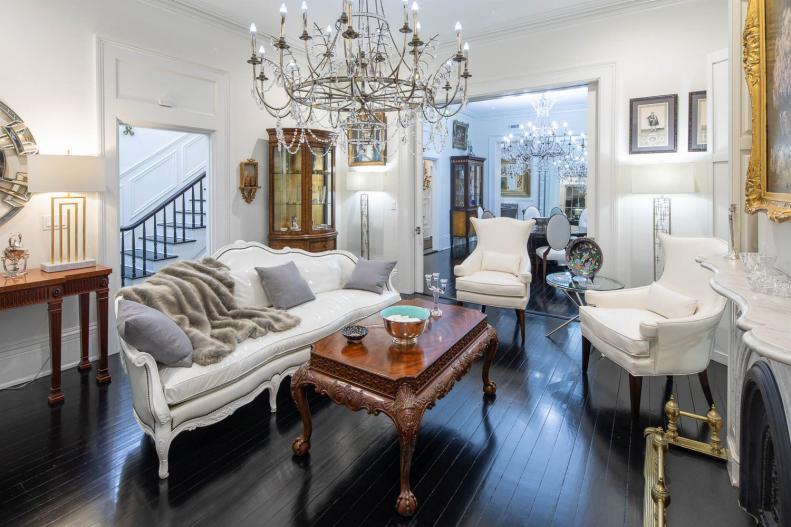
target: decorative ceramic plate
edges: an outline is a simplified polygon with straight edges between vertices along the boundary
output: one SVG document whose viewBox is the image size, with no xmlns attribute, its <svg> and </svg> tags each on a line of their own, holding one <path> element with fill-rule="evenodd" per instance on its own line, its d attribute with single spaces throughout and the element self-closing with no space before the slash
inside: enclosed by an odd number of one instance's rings
<svg viewBox="0 0 791 527">
<path fill-rule="evenodd" d="M 351 325 L 344 327 L 341 331 L 341 333 L 349 342 L 353 343 L 360 342 L 368 334 L 368 330 L 366 327 L 358 325 Z"/>
<path fill-rule="evenodd" d="M 596 274 L 601 268 L 603 264 L 603 254 L 601 249 L 595 241 L 590 238 L 577 238 L 569 244 L 566 250 L 566 260 L 569 271 L 575 276 L 579 276 L 588 279 L 593 279 Z"/>
<path fill-rule="evenodd" d="M 0 226 L 20 211 L 30 199 L 30 194 L 27 189 L 27 156 L 36 154 L 38 150 L 32 134 L 22 119 L 6 104 L 0 101 Z"/>
</svg>

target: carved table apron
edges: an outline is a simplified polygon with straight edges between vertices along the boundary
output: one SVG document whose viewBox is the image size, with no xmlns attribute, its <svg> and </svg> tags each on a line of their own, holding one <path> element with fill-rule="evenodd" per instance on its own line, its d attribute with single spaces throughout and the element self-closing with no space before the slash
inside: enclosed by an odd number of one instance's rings
<svg viewBox="0 0 791 527">
<path fill-rule="evenodd" d="M 296 456 L 303 456 L 309 452 L 312 429 L 310 411 L 304 390 L 310 385 L 314 386 L 317 392 L 328 397 L 337 404 L 343 405 L 354 411 L 365 410 L 370 414 L 384 413 L 392 420 L 400 437 L 400 491 L 396 505 L 398 513 L 404 516 L 411 516 L 416 512 L 417 502 L 410 485 L 410 469 L 417 436 L 424 412 L 434 406 L 469 370 L 476 359 L 484 357 L 482 376 L 484 393 L 494 397 L 497 385 L 489 379 L 489 370 L 497 348 L 498 340 L 496 332 L 484 318 L 419 374 L 413 377 L 407 376 L 396 379 L 383 377 L 341 361 L 335 361 L 312 352 L 310 360 L 294 374 L 291 385 L 292 394 L 303 421 L 303 433 L 291 444 Z"/>
</svg>

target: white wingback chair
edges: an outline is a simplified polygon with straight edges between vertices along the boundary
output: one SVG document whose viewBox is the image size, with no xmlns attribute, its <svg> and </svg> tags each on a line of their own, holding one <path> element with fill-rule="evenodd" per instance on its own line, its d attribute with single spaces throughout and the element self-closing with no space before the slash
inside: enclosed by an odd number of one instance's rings
<svg viewBox="0 0 791 527">
<path fill-rule="evenodd" d="M 711 273 L 697 263 L 696 257 L 708 257 L 727 254 L 728 246 L 725 241 L 713 238 L 687 238 L 660 234 L 665 256 L 664 272 L 657 284 L 673 292 L 668 300 L 661 288 L 650 286 L 607 292 L 586 292 L 586 305 L 579 309 L 582 331 L 582 370 L 587 371 L 591 346 L 628 371 L 630 378 L 631 409 L 633 417 L 639 416 L 642 376 L 698 375 L 709 405 L 713 404 L 706 371 L 714 345 L 715 332 L 727 302 L 709 286 Z M 658 302 L 677 301 L 685 297 L 696 300 L 697 306 L 692 315 L 667 318 L 652 310 L 667 311 L 656 307 Z M 675 292 L 684 297 L 674 297 Z"/>
<path fill-rule="evenodd" d="M 455 283 L 458 303 L 468 302 L 482 305 L 484 312 L 486 306 L 515 309 L 523 341 L 525 333 L 525 309 L 529 301 L 531 279 L 532 280 L 530 259 L 527 252 L 528 240 L 534 225 L 534 220 L 524 221 L 500 217 L 488 219 L 471 218 L 478 240 L 476 248 L 464 262 L 454 267 Z"/>
</svg>

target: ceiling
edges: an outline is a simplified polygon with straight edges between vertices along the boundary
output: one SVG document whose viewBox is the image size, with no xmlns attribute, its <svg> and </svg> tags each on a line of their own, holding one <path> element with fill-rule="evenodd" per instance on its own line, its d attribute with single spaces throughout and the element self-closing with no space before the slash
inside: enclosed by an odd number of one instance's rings
<svg viewBox="0 0 791 527">
<path fill-rule="evenodd" d="M 587 102 L 587 86 L 528 93 L 501 97 L 485 100 L 470 102 L 463 112 L 471 117 L 484 117 L 496 115 L 504 115 L 525 112 L 530 115 L 534 115 L 533 106 L 543 93 L 547 93 L 548 97 L 555 101 L 554 110 L 557 111 L 577 109 L 585 109 Z"/>
<path fill-rule="evenodd" d="M 564 16 L 571 16 L 643 3 L 650 3 L 658 0 L 428 0 L 419 0 L 422 27 L 432 35 L 439 34 L 443 42 L 454 39 L 453 27 L 458 19 L 465 28 L 465 35 L 473 42 L 475 36 L 521 25 L 554 19 Z M 284 1 L 288 9 L 287 33 L 295 38 L 301 30 L 300 7 L 302 0 L 173 0 L 246 27 L 252 22 L 256 22 L 259 32 L 274 34 L 279 32 L 279 7 Z M 340 14 L 342 0 L 308 0 L 310 22 L 316 22 L 323 28 Z M 402 2 L 398 0 L 382 0 L 389 18 L 394 22 L 401 22 Z"/>
</svg>

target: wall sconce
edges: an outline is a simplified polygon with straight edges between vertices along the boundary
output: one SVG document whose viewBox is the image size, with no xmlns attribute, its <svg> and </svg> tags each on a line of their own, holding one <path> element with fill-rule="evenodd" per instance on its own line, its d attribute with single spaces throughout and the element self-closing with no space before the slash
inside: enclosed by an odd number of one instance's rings
<svg viewBox="0 0 791 527">
<path fill-rule="evenodd" d="M 262 188 L 258 185 L 259 177 L 259 163 L 254 159 L 248 159 L 240 163 L 240 184 L 239 189 L 245 202 L 249 205 L 254 200 L 258 189 Z"/>
</svg>

